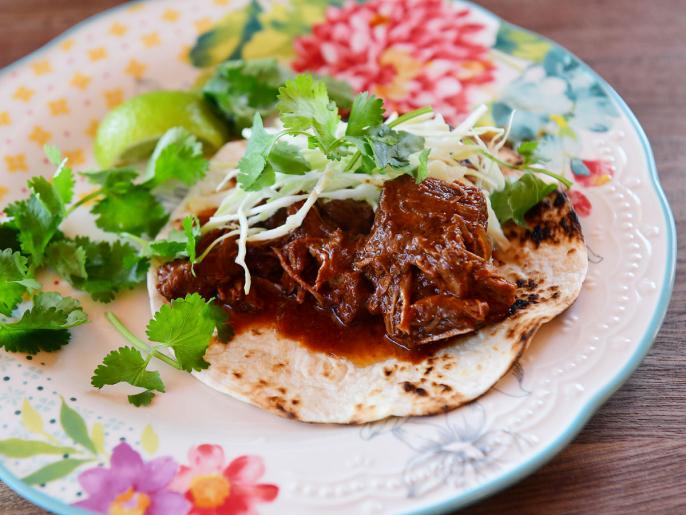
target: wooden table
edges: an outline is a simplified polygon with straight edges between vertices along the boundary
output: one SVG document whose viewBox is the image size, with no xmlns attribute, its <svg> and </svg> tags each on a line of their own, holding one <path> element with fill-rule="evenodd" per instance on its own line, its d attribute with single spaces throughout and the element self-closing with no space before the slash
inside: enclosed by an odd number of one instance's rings
<svg viewBox="0 0 686 515">
<path fill-rule="evenodd" d="M 663 327 L 652 350 L 632 377 L 597 414 L 569 447 L 536 473 L 505 491 L 470 508 L 469 513 L 612 513 L 635 512 L 668 513 L 686 512 L 686 351 L 682 344 L 686 342 L 686 233 L 682 231 L 679 243 L 678 269 L 673 299 Z M 662 182 L 670 201 L 680 231 L 686 224 L 686 7 L 684 0 L 623 0 L 619 1 L 585 0 L 562 2 L 555 0 L 480 0 L 481 4 L 510 21 L 550 37 L 580 56 L 612 84 L 636 113 L 651 140 Z M 0 67 L 33 50 L 83 18 L 122 2 L 115 0 L 0 0 Z M 36 514 L 44 512 L 28 503 L 0 484 L 0 514 Z"/>
</svg>

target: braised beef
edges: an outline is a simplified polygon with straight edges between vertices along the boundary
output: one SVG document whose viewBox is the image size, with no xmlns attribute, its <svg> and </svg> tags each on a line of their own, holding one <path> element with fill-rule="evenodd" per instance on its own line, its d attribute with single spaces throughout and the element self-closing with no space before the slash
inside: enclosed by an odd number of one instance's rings
<svg viewBox="0 0 686 515">
<path fill-rule="evenodd" d="M 359 324 L 361 320 L 381 319 L 388 338 L 404 347 L 411 348 L 472 331 L 484 325 L 504 318 L 514 301 L 515 286 L 501 276 L 491 263 L 491 247 L 486 234 L 487 214 L 485 200 L 478 188 L 429 179 L 418 185 L 407 175 L 385 183 L 376 214 L 367 203 L 348 200 L 320 201 L 312 207 L 301 226 L 286 237 L 248 247 L 246 262 L 251 272 L 253 286 L 247 296 L 243 289 L 244 271 L 234 262 L 237 250 L 235 238 L 224 240 L 196 267 L 194 276 L 187 261 L 177 260 L 162 266 L 158 273 L 159 291 L 170 300 L 195 291 L 207 298 L 215 297 L 235 313 L 259 313 L 267 309 L 265 299 L 281 298 L 294 304 L 313 304 L 323 311 L 328 311 L 343 327 Z M 264 224 L 267 228 L 278 224 L 302 205 L 297 204 L 279 212 Z M 201 253 L 219 233 L 205 235 L 198 248 Z"/>
<path fill-rule="evenodd" d="M 429 179 L 418 185 L 407 175 L 387 183 L 383 189 L 372 229 L 354 264 L 375 287 L 368 301 L 368 311 L 383 316 L 388 336 L 397 342 L 410 347 L 469 332 L 487 323 L 503 318 L 514 300 L 515 286 L 502 278 L 490 263 L 491 251 L 486 233 L 487 207 L 482 193 L 475 187 Z"/>
</svg>

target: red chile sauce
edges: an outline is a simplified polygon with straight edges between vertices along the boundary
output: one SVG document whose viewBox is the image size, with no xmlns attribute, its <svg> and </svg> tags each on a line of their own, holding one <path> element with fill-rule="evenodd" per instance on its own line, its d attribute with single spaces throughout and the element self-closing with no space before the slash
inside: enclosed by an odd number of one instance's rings
<svg viewBox="0 0 686 515">
<path fill-rule="evenodd" d="M 406 349 L 386 338 L 383 320 L 380 316 L 369 316 L 346 327 L 337 321 L 330 311 L 319 309 L 309 296 L 300 304 L 291 299 L 275 295 L 270 295 L 265 298 L 265 306 L 262 311 L 255 313 L 244 313 L 229 309 L 231 325 L 236 335 L 250 331 L 259 331 L 271 328 L 275 328 L 280 336 L 295 340 L 310 350 L 348 359 L 357 365 L 363 366 L 393 358 L 405 361 L 418 362 L 432 355 L 446 344 L 425 345 L 416 350 Z"/>
</svg>

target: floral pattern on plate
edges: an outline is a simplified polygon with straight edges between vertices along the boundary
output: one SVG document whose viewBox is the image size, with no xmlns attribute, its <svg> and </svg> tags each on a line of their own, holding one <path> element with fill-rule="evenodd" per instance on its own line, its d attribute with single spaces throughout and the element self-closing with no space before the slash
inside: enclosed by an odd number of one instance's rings
<svg viewBox="0 0 686 515">
<path fill-rule="evenodd" d="M 39 412 L 25 399 L 22 405 L 22 422 L 26 431 L 37 435 L 39 439 L 11 438 L 0 440 L 0 457 L 25 459 L 58 455 L 57 459 L 42 466 L 22 479 L 29 484 L 42 485 L 59 480 L 99 460 L 103 462 L 78 474 L 78 481 L 86 495 L 85 499 L 77 501 L 73 505 L 98 513 L 120 515 L 158 515 L 177 514 L 208 515 L 230 515 L 256 512 L 256 504 L 273 502 L 279 494 L 278 485 L 258 483 L 266 471 L 261 457 L 246 455 L 240 456 L 227 463 L 223 449 L 220 445 L 204 444 L 191 447 L 187 456 L 187 464 L 180 464 L 171 456 L 158 457 L 146 462 L 140 454 L 125 441 L 116 445 L 110 454 L 106 451 L 103 424 L 96 421 L 89 430 L 85 419 L 62 399 L 60 408 L 59 421 L 65 437 L 62 441 L 45 430 L 45 425 Z M 159 447 L 159 438 L 149 424 L 141 434 L 141 444 L 145 451 L 153 455 Z M 108 459 L 109 467 L 103 465 Z"/>
<path fill-rule="evenodd" d="M 365 5 L 321 0 L 162 0 L 125 6 L 86 23 L 54 44 L 4 72 L 0 84 L 0 199 L 3 204 L 20 196 L 29 174 L 50 174 L 52 169 L 39 150 L 45 142 L 59 146 L 77 169 L 93 167 L 91 148 L 98 122 L 107 110 L 134 94 L 158 88 L 188 88 L 223 59 L 274 56 L 301 69 L 318 70 L 317 36 L 351 26 L 341 13 L 357 13 L 369 23 L 357 28 L 364 36 L 381 38 L 362 57 L 370 59 L 370 70 L 349 69 L 337 63 L 336 73 L 353 75 L 396 102 L 395 109 L 408 109 L 387 85 L 437 96 L 448 116 L 458 117 L 482 101 L 490 107 L 490 117 L 507 121 L 509 109 L 517 108 L 514 140 L 533 134 L 542 141 L 538 151 L 576 181 L 572 194 L 592 253 L 590 273 L 578 302 L 544 330 L 511 373 L 476 404 L 443 416 L 416 420 L 391 420 L 369 429 L 316 427 L 279 419 L 205 389 L 191 377 L 170 374 L 174 391 L 143 413 L 115 397 L 93 391 L 86 374 L 74 373 L 76 366 L 93 369 L 105 351 L 122 343 L 100 320 L 104 307 L 83 300 L 95 322 L 75 330 L 74 341 L 57 354 L 38 354 L 32 361 L 0 351 L 0 449 L 3 479 L 25 478 L 13 486 L 54 512 L 71 512 L 70 505 L 104 496 L 118 508 L 150 511 L 154 499 L 170 499 L 181 510 L 228 510 L 239 505 L 249 512 L 306 513 L 394 512 L 466 503 L 536 462 L 548 457 L 597 404 L 598 392 L 608 395 L 607 381 L 626 376 L 626 366 L 647 350 L 645 339 L 663 306 L 670 266 L 670 227 L 638 126 L 599 78 L 565 51 L 541 37 L 509 25 L 470 3 L 431 0 L 396 3 L 421 12 L 424 23 L 442 25 L 437 13 L 459 13 L 451 32 L 434 36 L 451 63 L 475 62 L 462 70 L 441 70 L 440 83 L 424 85 L 432 50 L 425 39 L 410 39 L 394 31 L 417 29 L 415 19 L 399 20 L 386 14 L 393 0 L 374 0 Z M 160 475 L 142 491 L 137 481 L 123 482 L 117 492 L 78 478 L 121 475 L 119 455 L 139 470 L 160 466 Z M 144 325 L 148 318 L 145 295 L 125 295 L 108 308 L 124 314 L 132 324 Z M 68 231 L 88 231 L 78 219 Z M 72 295 L 67 285 L 56 282 L 54 289 Z M 345 52 L 345 40 L 337 39 L 334 51 Z M 79 176 L 78 195 L 89 193 Z M 537 102 L 524 102 L 531 87 Z M 369 431 L 371 441 L 360 440 L 360 431 Z M 146 422 L 153 417 L 160 438 Z M 178 431 L 192 421 L 193 431 Z M 405 62 L 422 66 L 403 70 Z M 464 95 L 455 95 L 457 79 Z"/>
</svg>

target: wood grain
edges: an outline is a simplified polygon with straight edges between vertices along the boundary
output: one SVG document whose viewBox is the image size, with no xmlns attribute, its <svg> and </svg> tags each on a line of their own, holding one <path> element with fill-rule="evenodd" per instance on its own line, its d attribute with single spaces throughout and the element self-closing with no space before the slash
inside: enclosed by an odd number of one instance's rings
<svg viewBox="0 0 686 515">
<path fill-rule="evenodd" d="M 584 0 L 565 2 L 554 0 L 481 0 L 481 4 L 510 21 L 550 37 L 575 53 L 608 80 L 633 109 L 651 140 L 662 182 L 671 203 L 681 237 L 678 242 L 678 269 L 673 298 L 664 324 L 650 353 L 632 377 L 595 416 L 569 447 L 536 473 L 512 487 L 466 510 L 472 513 L 621 513 L 630 512 L 671 513 L 686 512 L 686 354 L 683 347 L 686 335 L 686 181 L 684 169 L 686 161 L 686 52 L 682 43 L 686 28 L 686 6 L 683 0 L 624 0 L 620 1 Z M 121 2 L 114 0 L 0 0 L 0 66 L 7 64 L 38 47 L 79 20 Z M 0 483 L 0 514 L 34 515 L 45 512 L 25 502 Z"/>
</svg>

